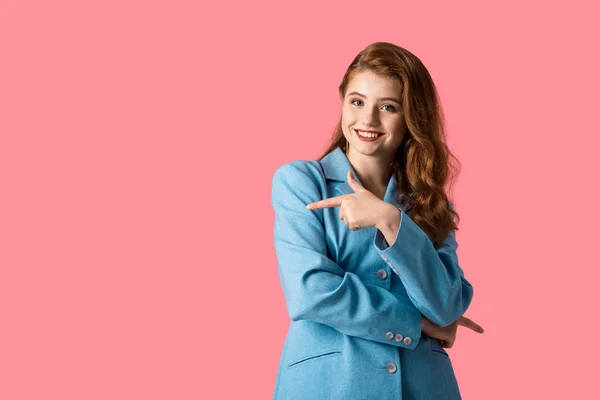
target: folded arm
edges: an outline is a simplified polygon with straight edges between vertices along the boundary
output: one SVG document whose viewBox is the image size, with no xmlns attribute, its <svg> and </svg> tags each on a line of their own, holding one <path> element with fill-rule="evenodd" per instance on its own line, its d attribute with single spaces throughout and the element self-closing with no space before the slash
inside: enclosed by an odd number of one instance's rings
<svg viewBox="0 0 600 400">
<path fill-rule="evenodd" d="M 423 315 L 432 322 L 442 327 L 448 326 L 462 316 L 469 306 L 473 296 L 473 287 L 466 279 L 458 261 L 457 250 L 458 244 L 453 230 L 441 245 L 436 249 L 426 233 L 400 208 L 401 217 L 400 222 L 394 242 L 388 245 L 382 232 L 377 230 L 373 244 L 382 257 L 401 279 L 407 291 L 408 296 Z M 454 206 L 450 201 L 451 210 Z"/>
<path fill-rule="evenodd" d="M 386 344 L 412 349 L 416 346 L 421 335 L 421 313 L 409 299 L 376 285 L 363 283 L 357 275 L 346 271 L 327 256 L 325 234 L 322 221 L 323 210 L 311 211 L 306 209 L 306 204 L 321 200 L 316 180 L 321 172 L 307 161 L 294 161 L 279 168 L 273 176 L 271 200 L 275 211 L 274 240 L 278 262 L 278 271 L 289 315 L 292 320 L 309 320 L 328 325 L 344 334 Z M 398 332 L 400 339 L 396 340 Z"/>
</svg>

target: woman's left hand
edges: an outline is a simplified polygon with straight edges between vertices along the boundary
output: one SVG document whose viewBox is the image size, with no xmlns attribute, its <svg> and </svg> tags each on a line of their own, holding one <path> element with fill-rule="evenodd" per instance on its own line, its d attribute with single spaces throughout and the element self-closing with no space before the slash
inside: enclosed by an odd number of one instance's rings
<svg viewBox="0 0 600 400">
<path fill-rule="evenodd" d="M 340 206 L 339 218 L 353 231 L 367 227 L 372 227 L 379 228 L 382 223 L 384 223 L 392 205 L 380 199 L 361 185 L 352 175 L 351 169 L 347 174 L 347 181 L 349 185 L 356 193 L 339 196 L 329 198 L 308 204 L 307 209 L 313 210 Z"/>
</svg>

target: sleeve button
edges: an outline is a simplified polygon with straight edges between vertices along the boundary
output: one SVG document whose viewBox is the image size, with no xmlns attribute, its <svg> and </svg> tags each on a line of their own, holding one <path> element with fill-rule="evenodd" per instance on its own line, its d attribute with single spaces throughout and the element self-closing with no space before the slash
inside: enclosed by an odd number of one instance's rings
<svg viewBox="0 0 600 400">
<path fill-rule="evenodd" d="M 391 340 L 392 339 L 394 338 L 394 333 L 392 332 L 387 332 L 386 335 L 387 338 Z"/>
<path fill-rule="evenodd" d="M 412 339 L 409 337 L 405 337 L 403 341 L 405 343 L 403 344 L 410 345 L 412 343 Z"/>
<path fill-rule="evenodd" d="M 397 335 L 396 333 L 395 339 L 397 342 L 401 342 L 403 339 L 403 334 L 402 336 L 399 332 Z"/>
</svg>

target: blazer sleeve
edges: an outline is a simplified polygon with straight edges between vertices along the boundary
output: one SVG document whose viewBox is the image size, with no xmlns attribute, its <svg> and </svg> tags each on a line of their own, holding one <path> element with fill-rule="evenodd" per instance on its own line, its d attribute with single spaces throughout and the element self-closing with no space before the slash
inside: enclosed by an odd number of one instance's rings
<svg viewBox="0 0 600 400">
<path fill-rule="evenodd" d="M 323 210 L 306 210 L 306 204 L 321 200 L 317 178 L 321 172 L 308 161 L 299 160 L 283 165 L 276 170 L 272 183 L 271 201 L 275 212 L 274 231 L 274 242 L 278 264 L 278 272 L 290 318 L 294 321 L 309 320 L 330 326 L 344 334 L 386 344 L 413 349 L 420 340 L 422 315 L 407 297 L 396 294 L 376 285 L 363 283 L 357 275 L 346 271 L 327 256 L 325 231 L 322 224 Z M 399 333 L 406 339 L 397 341 L 394 336 Z"/>
<path fill-rule="evenodd" d="M 423 315 L 434 323 L 442 327 L 448 326 L 462 316 L 470 305 L 473 295 L 472 285 L 465 279 L 463 271 L 458 262 L 457 251 L 458 244 L 456 240 L 455 232 L 451 231 L 445 241 L 436 248 L 426 234 L 401 208 L 401 222 L 394 243 L 388 245 L 381 231 L 377 230 L 373 244 L 382 257 L 400 278 L 406 288 L 408 296 Z M 450 208 L 453 209 L 453 203 L 450 201 Z"/>
</svg>

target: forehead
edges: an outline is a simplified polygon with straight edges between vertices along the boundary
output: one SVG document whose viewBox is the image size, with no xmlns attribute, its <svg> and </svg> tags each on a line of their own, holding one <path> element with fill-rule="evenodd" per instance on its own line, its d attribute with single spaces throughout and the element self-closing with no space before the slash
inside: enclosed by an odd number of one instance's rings
<svg viewBox="0 0 600 400">
<path fill-rule="evenodd" d="M 396 79 L 379 75 L 367 70 L 357 73 L 350 79 L 346 93 L 349 93 L 355 91 L 367 96 L 375 95 L 377 97 L 401 97 L 402 87 L 401 83 Z"/>
</svg>

